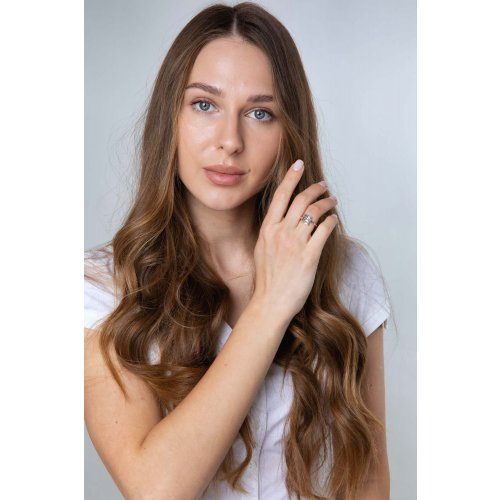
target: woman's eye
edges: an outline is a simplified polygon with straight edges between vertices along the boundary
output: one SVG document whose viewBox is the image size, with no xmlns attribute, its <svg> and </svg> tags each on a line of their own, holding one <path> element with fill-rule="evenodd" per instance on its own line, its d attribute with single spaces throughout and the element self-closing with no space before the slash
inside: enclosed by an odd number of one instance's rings
<svg viewBox="0 0 500 500">
<path fill-rule="evenodd" d="M 272 113 L 266 110 L 262 109 L 256 109 L 258 110 L 254 110 L 250 113 L 254 113 L 258 114 L 255 116 L 262 116 L 266 114 L 268 115 L 268 118 L 267 119 L 263 119 L 257 118 L 257 121 L 269 121 L 273 120 L 274 117 Z"/>
<path fill-rule="evenodd" d="M 250 112 L 256 114 L 255 120 L 265 122 L 271 121 L 274 119 L 274 115 L 269 111 L 262 109 L 257 109 Z M 192 106 L 195 111 L 203 113 L 207 112 L 211 106 L 214 105 L 210 102 L 205 100 L 197 100 L 192 103 Z M 267 119 L 260 118 L 266 116 L 267 114 Z M 200 107 L 196 107 L 199 103 Z"/>
<path fill-rule="evenodd" d="M 213 105 L 210 102 L 201 100 L 199 100 L 192 103 L 193 108 L 194 106 L 195 111 L 202 112 L 207 111 L 206 107 L 205 105 L 205 109 L 201 109 L 201 110 L 195 107 L 197 104 L 201 104 L 211 106 Z"/>
</svg>

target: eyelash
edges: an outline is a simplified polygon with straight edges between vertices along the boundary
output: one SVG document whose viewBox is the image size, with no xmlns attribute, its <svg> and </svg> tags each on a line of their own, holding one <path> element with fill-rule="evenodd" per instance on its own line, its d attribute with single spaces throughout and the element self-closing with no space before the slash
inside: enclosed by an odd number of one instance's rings
<svg viewBox="0 0 500 500">
<path fill-rule="evenodd" d="M 201 113 L 206 113 L 209 111 L 205 111 L 198 109 L 194 107 L 195 105 L 203 102 L 211 105 L 215 107 L 213 103 L 208 100 L 204 99 L 199 99 L 192 102 L 191 105 L 196 112 Z M 257 111 L 263 111 L 269 115 L 269 119 L 264 120 L 260 120 L 256 119 L 256 121 L 261 122 L 269 122 L 273 121 L 275 117 L 273 113 L 270 111 L 265 109 L 259 108 L 258 109 L 252 110 L 252 112 Z"/>
</svg>

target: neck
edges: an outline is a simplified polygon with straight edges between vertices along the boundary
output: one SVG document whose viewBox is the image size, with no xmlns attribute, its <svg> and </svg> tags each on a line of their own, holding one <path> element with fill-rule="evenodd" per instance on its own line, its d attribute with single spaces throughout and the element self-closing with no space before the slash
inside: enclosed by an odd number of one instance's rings
<svg viewBox="0 0 500 500">
<path fill-rule="evenodd" d="M 255 196 L 236 208 L 221 210 L 211 209 L 200 203 L 197 199 L 191 198 L 188 203 L 192 222 L 196 231 L 205 245 L 210 258 L 218 272 L 224 275 L 231 275 L 245 273 L 253 268 L 253 254 L 255 245 L 258 238 L 258 231 L 255 227 L 254 221 L 255 213 Z"/>
</svg>

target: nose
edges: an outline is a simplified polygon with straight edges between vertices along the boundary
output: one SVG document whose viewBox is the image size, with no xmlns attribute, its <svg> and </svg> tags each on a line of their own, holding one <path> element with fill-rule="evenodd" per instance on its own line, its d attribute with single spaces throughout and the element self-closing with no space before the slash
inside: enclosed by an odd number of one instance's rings
<svg viewBox="0 0 500 500">
<path fill-rule="evenodd" d="M 218 138 L 219 146 L 226 150 L 229 154 L 233 154 L 236 152 L 241 152 L 243 148 L 243 139 L 240 128 L 239 116 L 237 112 L 234 112 L 222 117 L 219 123 L 218 134 Z"/>
</svg>

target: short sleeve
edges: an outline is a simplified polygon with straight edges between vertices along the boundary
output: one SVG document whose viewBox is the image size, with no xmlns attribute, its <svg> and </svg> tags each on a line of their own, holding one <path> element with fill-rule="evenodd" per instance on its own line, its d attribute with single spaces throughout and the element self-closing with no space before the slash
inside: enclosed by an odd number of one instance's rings
<svg viewBox="0 0 500 500">
<path fill-rule="evenodd" d="M 357 244 L 351 243 L 349 250 L 350 256 L 350 261 L 345 273 L 341 286 L 340 294 L 342 302 L 361 325 L 367 337 L 374 332 L 381 324 L 386 322 L 390 315 L 390 306 L 389 297 L 380 272 L 368 254 L 366 250 L 359 248 Z"/>
<path fill-rule="evenodd" d="M 110 271 L 110 260 L 104 256 L 99 256 L 89 251 L 85 253 L 85 274 L 90 275 L 92 279 L 85 275 L 84 282 L 84 324 L 85 328 L 95 328 L 100 325 L 105 318 L 112 312 L 117 305 L 113 289 Z"/>
<path fill-rule="evenodd" d="M 84 328 L 96 329 L 118 305 L 119 301 L 116 297 L 113 284 L 112 275 L 113 270 L 112 255 L 110 249 L 106 252 L 92 250 L 84 253 L 85 257 L 84 302 Z M 160 362 L 161 356 L 159 346 L 155 341 L 150 347 L 148 354 L 148 360 L 150 364 L 156 364 Z"/>
</svg>

